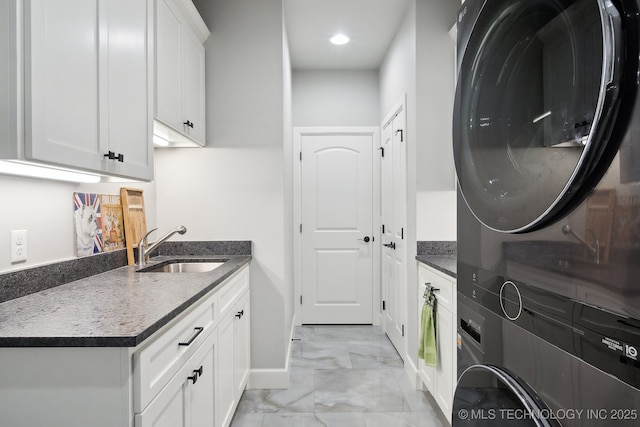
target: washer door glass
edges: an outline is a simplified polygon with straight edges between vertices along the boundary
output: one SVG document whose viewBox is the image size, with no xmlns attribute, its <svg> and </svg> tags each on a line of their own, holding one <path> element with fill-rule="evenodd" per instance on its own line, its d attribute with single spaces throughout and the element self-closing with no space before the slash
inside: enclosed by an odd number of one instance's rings
<svg viewBox="0 0 640 427">
<path fill-rule="evenodd" d="M 520 383 L 506 371 L 498 367 L 487 365 L 474 365 L 465 370 L 461 376 L 455 391 L 453 406 L 452 427 L 472 426 L 476 427 L 485 426 L 514 426 L 560 427 L 559 423 L 554 419 L 553 414 L 527 386 Z"/>
<path fill-rule="evenodd" d="M 536 229 L 566 213 L 601 157 L 609 138 L 615 117 L 621 71 L 621 33 L 620 14 L 608 0 L 486 0 L 474 25 L 460 66 L 454 113 L 454 153 L 460 189 L 471 211 L 486 226 L 497 231 L 516 233 Z"/>
</svg>

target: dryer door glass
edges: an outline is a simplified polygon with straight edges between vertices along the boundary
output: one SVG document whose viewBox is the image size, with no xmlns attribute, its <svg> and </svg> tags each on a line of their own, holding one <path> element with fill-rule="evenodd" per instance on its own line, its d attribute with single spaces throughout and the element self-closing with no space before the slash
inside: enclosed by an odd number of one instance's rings
<svg viewBox="0 0 640 427">
<path fill-rule="evenodd" d="M 593 177 L 595 164 L 602 158 L 616 114 L 615 108 L 621 76 L 620 39 L 620 15 L 612 4 L 604 0 L 487 0 L 478 15 L 461 62 L 455 102 L 454 125 L 454 152 L 460 189 L 469 208 L 483 224 L 497 231 L 517 233 L 538 228 L 568 211 L 587 181 Z"/>
<path fill-rule="evenodd" d="M 484 365 L 474 365 L 465 370 L 461 376 L 455 391 L 453 406 L 452 427 L 471 426 L 516 426 L 521 427 L 532 426 L 544 427 L 559 426 L 552 413 L 532 391 L 526 385 L 519 382 L 505 370 L 494 366 Z"/>
</svg>

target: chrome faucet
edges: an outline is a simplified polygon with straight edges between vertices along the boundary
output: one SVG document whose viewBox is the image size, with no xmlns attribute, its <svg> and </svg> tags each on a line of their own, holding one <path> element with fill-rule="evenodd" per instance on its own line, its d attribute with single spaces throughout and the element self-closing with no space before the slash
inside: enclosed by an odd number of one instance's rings
<svg viewBox="0 0 640 427">
<path fill-rule="evenodd" d="M 570 234 L 580 241 L 583 244 L 593 253 L 595 258 L 596 264 L 600 264 L 600 245 L 599 241 L 591 230 L 587 229 L 591 234 L 595 242 L 595 246 L 592 246 L 583 238 L 573 231 L 569 225 L 565 225 L 561 228 L 564 235 Z"/>
<path fill-rule="evenodd" d="M 180 226 L 165 235 L 148 247 L 147 239 L 149 235 L 153 232 L 157 230 L 157 227 L 151 230 L 142 238 L 138 244 L 138 256 L 139 254 L 138 265 L 140 267 L 144 267 L 148 259 L 150 253 L 156 249 L 159 245 L 163 243 L 176 233 L 183 235 L 187 230 L 185 226 Z"/>
</svg>

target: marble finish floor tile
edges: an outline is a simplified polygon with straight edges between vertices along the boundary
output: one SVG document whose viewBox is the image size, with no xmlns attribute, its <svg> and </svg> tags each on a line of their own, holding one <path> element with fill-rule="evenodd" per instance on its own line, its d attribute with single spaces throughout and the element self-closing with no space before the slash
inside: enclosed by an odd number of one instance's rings
<svg viewBox="0 0 640 427">
<path fill-rule="evenodd" d="M 308 341 L 300 343 L 299 356 L 291 358 L 291 366 L 297 367 L 317 369 L 328 369 L 351 368 L 351 361 L 349 354 L 348 346 L 346 342 L 334 341 Z"/>
<path fill-rule="evenodd" d="M 353 369 L 370 368 L 401 368 L 404 366 L 401 358 L 389 340 L 369 340 L 365 341 L 361 340 L 353 341 L 348 341 L 348 349 Z"/>
<path fill-rule="evenodd" d="M 332 370 L 317 370 L 315 376 L 315 412 L 401 412 L 410 411 L 410 407 L 393 373 L 388 369 L 336 369 Z"/>
<path fill-rule="evenodd" d="M 263 413 L 286 412 L 314 412 L 314 398 L 315 394 L 312 386 L 296 384 L 292 384 L 286 389 L 265 389 L 245 390 L 240 401 L 236 412 L 245 413 Z"/>
<path fill-rule="evenodd" d="M 448 423 L 431 398 L 421 391 L 416 390 L 404 371 L 402 360 L 380 327 L 355 325 L 344 326 L 324 325 L 296 327 L 292 348 L 288 389 L 260 390 L 246 390 L 241 399 L 230 427 L 313 427 L 317 426 L 340 427 L 446 427 Z"/>
</svg>

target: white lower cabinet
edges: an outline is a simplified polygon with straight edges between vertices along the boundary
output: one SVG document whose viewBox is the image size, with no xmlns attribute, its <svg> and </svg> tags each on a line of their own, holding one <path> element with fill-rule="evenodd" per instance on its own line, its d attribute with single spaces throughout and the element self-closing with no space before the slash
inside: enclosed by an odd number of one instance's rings
<svg viewBox="0 0 640 427">
<path fill-rule="evenodd" d="M 211 333 L 194 354 L 168 383 L 143 412 L 135 416 L 135 427 L 210 427 L 214 425 L 215 413 L 213 402 L 215 397 L 215 357 L 217 334 Z"/>
<path fill-rule="evenodd" d="M 137 347 L 0 347 L 0 426 L 23 427 L 41 426 L 56 427 L 199 427 L 228 426 L 249 376 L 249 281 L 249 265 L 242 268 L 168 324 L 163 327 Z"/>
<path fill-rule="evenodd" d="M 175 325 L 156 337 L 138 352 L 134 353 L 134 393 L 135 427 L 208 427 L 229 425 L 248 379 L 249 371 L 249 267 L 245 267 L 221 284 L 216 293 L 206 299 Z"/>
<path fill-rule="evenodd" d="M 218 337 L 219 347 L 217 371 L 218 375 L 218 387 L 217 400 L 218 416 L 216 426 L 223 427 L 230 425 L 235 411 L 248 380 L 249 372 L 249 353 L 250 349 L 249 336 L 250 313 L 249 308 L 249 294 L 248 289 L 236 299 L 236 303 L 228 307 L 218 326 Z M 234 288 L 241 289 L 240 285 Z"/>
<path fill-rule="evenodd" d="M 418 359 L 418 365 L 419 375 L 426 388 L 433 396 L 446 418 L 451 422 L 453 397 L 456 383 L 457 359 L 456 342 L 457 338 L 456 321 L 457 312 L 456 303 L 456 284 L 455 279 L 425 265 L 419 264 L 418 305 L 418 314 L 422 313 L 423 297 L 427 285 L 439 290 L 435 292 L 437 300 L 436 322 L 436 337 L 438 356 L 438 361 L 435 367 L 427 366 L 422 359 Z"/>
</svg>

